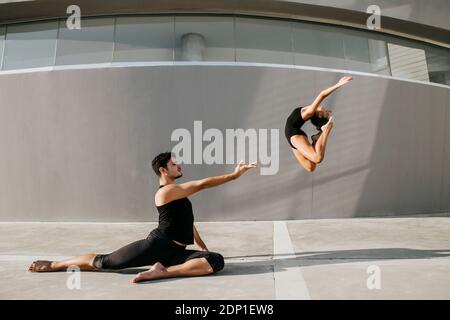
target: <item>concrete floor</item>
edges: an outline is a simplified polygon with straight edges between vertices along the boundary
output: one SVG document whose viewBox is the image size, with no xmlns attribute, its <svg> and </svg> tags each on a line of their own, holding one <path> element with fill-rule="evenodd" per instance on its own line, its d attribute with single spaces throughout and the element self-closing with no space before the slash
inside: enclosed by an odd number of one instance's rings
<svg viewBox="0 0 450 320">
<path fill-rule="evenodd" d="M 64 272 L 35 274 L 25 271 L 34 259 L 59 259 L 90 252 L 107 253 L 133 241 L 146 237 L 148 232 L 157 225 L 153 223 L 0 223 L 0 299 L 450 299 L 450 215 L 439 216 L 388 218 L 284 221 L 278 222 L 239 222 L 197 223 L 197 227 L 210 250 L 222 253 L 226 259 L 225 270 L 215 275 L 206 277 L 169 279 L 131 285 L 130 280 L 137 271 L 146 270 L 146 267 L 118 272 L 85 272 L 75 275 Z M 68 282 L 76 285 L 75 276 L 79 276 L 79 289 L 69 289 Z"/>
</svg>

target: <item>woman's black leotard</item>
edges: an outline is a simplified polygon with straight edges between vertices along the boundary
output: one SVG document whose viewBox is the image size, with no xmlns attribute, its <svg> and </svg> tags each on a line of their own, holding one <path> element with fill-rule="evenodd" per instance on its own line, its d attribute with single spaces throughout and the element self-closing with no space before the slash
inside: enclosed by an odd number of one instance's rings
<svg viewBox="0 0 450 320">
<path fill-rule="evenodd" d="M 152 265 L 159 262 L 166 266 L 181 264 L 189 260 L 197 258 L 205 258 L 212 268 L 214 272 L 220 271 L 224 266 L 224 261 L 223 256 L 218 253 L 206 251 L 188 250 L 183 246 L 176 243 L 173 240 L 187 244 L 193 243 L 193 220 L 192 207 L 190 201 L 186 198 L 182 198 L 157 207 L 160 214 L 159 227 L 150 232 L 146 239 L 139 240 L 125 246 L 109 254 L 99 254 L 95 256 L 93 264 L 97 270 L 108 269 L 120 269 L 143 266 Z"/>
<path fill-rule="evenodd" d="M 292 148 L 296 149 L 294 145 L 291 143 L 290 138 L 294 135 L 302 135 L 307 136 L 307 135 L 301 128 L 306 121 L 301 117 L 301 112 L 299 111 L 303 108 L 302 107 L 298 107 L 293 110 L 289 116 L 286 121 L 285 128 L 285 135 L 289 144 Z"/>
</svg>

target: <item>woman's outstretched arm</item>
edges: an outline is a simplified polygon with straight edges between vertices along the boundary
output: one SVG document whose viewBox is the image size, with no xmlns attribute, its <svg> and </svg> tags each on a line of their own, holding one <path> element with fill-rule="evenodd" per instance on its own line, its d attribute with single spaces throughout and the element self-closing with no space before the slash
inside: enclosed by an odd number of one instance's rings
<svg viewBox="0 0 450 320">
<path fill-rule="evenodd" d="M 313 102 L 312 104 L 306 107 L 301 109 L 302 117 L 305 121 L 312 117 L 317 109 L 321 104 L 325 98 L 342 86 L 352 80 L 352 76 L 345 76 L 340 79 L 337 84 L 322 91 L 319 94 Z"/>
</svg>

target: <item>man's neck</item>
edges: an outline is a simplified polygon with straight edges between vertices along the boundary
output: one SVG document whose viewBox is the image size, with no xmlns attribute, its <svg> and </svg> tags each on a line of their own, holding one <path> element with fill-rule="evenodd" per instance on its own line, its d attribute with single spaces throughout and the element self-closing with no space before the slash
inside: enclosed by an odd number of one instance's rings
<svg viewBox="0 0 450 320">
<path fill-rule="evenodd" d="M 169 184 L 174 184 L 175 182 L 175 180 L 174 179 L 166 178 L 160 178 L 159 181 L 159 185 L 161 186 Z"/>
</svg>

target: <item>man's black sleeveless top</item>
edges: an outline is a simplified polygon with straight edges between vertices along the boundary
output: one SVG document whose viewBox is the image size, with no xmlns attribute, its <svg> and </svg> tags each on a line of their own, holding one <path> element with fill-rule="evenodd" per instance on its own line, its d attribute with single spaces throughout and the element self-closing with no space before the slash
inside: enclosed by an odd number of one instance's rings
<svg viewBox="0 0 450 320">
<path fill-rule="evenodd" d="M 158 229 L 164 233 L 172 240 L 188 245 L 193 243 L 193 227 L 194 219 L 192 205 L 189 199 L 187 197 L 175 200 L 160 206 L 156 206 L 159 213 L 159 222 Z M 162 185 L 158 188 L 164 187 Z"/>
</svg>

